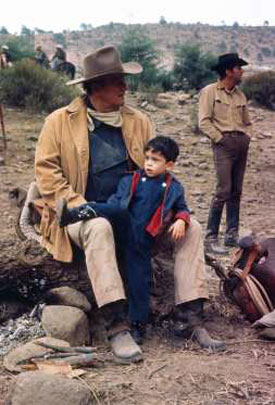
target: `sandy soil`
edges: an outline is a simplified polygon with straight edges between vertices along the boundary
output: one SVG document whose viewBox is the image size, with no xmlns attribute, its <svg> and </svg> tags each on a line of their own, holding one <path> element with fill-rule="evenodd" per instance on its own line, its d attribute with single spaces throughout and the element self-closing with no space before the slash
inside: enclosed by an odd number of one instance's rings
<svg viewBox="0 0 275 405">
<path fill-rule="evenodd" d="M 225 339 L 228 343 L 226 352 L 213 354 L 200 349 L 193 343 L 176 339 L 163 327 L 150 327 L 146 341 L 143 346 L 145 361 L 139 365 L 123 366 L 106 365 L 102 368 L 89 370 L 84 378 L 94 392 L 98 392 L 98 404 L 170 404 L 275 404 L 275 391 L 274 384 L 275 370 L 274 343 L 259 341 L 255 332 L 239 311 L 220 296 L 218 287 L 219 281 L 212 269 L 208 269 L 211 298 L 206 309 L 206 319 L 208 328 L 213 336 Z M 209 141 L 200 135 L 196 135 L 190 130 L 194 123 L 191 118 L 195 105 L 188 103 L 182 106 L 178 105 L 175 95 L 171 95 L 156 112 L 149 113 L 159 133 L 172 135 L 179 143 L 181 148 L 181 156 L 175 170 L 176 174 L 185 183 L 189 203 L 204 229 L 211 195 L 215 185 L 211 150 Z M 249 160 L 246 174 L 242 204 L 241 221 L 242 230 L 251 229 L 261 234 L 275 235 L 275 229 L 275 162 L 274 158 L 275 146 L 275 113 L 250 106 L 256 136 L 251 143 Z M 8 149 L 5 155 L 5 165 L 0 167 L 0 199 L 2 230 L 0 237 L 0 244 L 13 244 L 15 236 L 14 225 L 15 208 L 11 208 L 8 198 L 8 192 L 15 186 L 27 187 L 33 176 L 33 162 L 36 142 L 44 117 L 40 115 L 30 114 L 24 111 L 5 109 L 5 120 L 8 138 Z M 0 405 L 14 377 L 0 366 Z M 229 262 L 229 255 L 221 260 L 226 266 Z M 131 103 L 136 104 L 137 99 L 131 95 Z"/>
</svg>

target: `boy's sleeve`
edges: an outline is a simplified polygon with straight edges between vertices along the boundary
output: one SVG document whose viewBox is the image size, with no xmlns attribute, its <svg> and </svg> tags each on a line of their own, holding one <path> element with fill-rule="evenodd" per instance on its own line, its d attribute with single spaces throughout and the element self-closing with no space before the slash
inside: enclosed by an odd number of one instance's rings
<svg viewBox="0 0 275 405">
<path fill-rule="evenodd" d="M 107 202 L 110 204 L 120 206 L 125 202 L 125 204 L 128 200 L 129 195 L 130 197 L 130 189 L 131 185 L 132 175 L 127 175 L 121 179 L 118 185 L 116 193 L 110 196 Z"/>
<path fill-rule="evenodd" d="M 185 200 L 185 196 L 184 187 L 180 184 L 178 182 L 178 196 L 175 201 L 173 208 L 173 209 L 175 213 L 175 219 L 180 219 L 184 220 L 187 224 L 190 224 L 190 211 Z"/>
</svg>

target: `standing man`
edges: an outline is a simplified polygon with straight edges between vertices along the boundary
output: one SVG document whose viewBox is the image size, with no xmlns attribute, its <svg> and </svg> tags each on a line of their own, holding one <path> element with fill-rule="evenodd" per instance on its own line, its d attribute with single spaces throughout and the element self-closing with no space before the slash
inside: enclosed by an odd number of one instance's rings
<svg viewBox="0 0 275 405">
<path fill-rule="evenodd" d="M 211 139 L 217 180 L 216 192 L 211 203 L 205 239 L 206 251 L 223 255 L 227 250 L 219 245 L 218 238 L 219 229 L 224 205 L 226 205 L 226 230 L 224 242 L 225 246 L 232 247 L 237 245 L 238 239 L 240 202 L 249 145 L 252 132 L 251 122 L 249 117 L 246 98 L 242 91 L 237 87 L 240 83 L 243 73 L 242 66 L 249 64 L 239 57 L 237 53 L 229 53 L 220 56 L 217 64 L 211 68 L 218 73 L 219 77 L 218 81 L 205 87 L 201 92 L 199 102 L 199 128 Z"/>
<path fill-rule="evenodd" d="M 57 260 L 68 262 L 73 260 L 72 242 L 84 250 L 87 269 L 97 304 L 105 320 L 108 339 L 116 357 L 134 361 L 141 356 L 141 350 L 131 337 L 125 314 L 126 297 L 122 280 L 117 263 L 113 230 L 111 225 L 104 217 L 86 220 L 60 228 L 56 220 L 56 201 L 62 198 L 67 200 L 69 208 L 76 207 L 88 201 L 105 202 L 115 192 L 122 175 L 144 166 L 144 147 L 155 134 L 147 116 L 124 103 L 126 89 L 125 74 L 139 74 L 143 69 L 137 62 L 122 63 L 117 49 L 112 46 L 105 46 L 86 56 L 84 60 L 84 77 L 71 81 L 70 84 L 82 83 L 85 95 L 74 100 L 71 104 L 52 113 L 47 119 L 40 135 L 36 151 L 35 168 L 37 185 L 42 198 L 34 203 L 41 214 L 40 230 L 42 235 L 42 244 Z M 203 302 L 208 296 L 201 228 L 196 220 L 191 219 L 184 238 L 176 247 L 175 286 L 175 302 L 179 321 L 187 323 L 191 333 L 203 347 L 217 348 L 224 347 L 224 343 L 211 338 L 203 327 L 197 328 L 194 334 L 194 328 L 202 324 Z"/>
</svg>

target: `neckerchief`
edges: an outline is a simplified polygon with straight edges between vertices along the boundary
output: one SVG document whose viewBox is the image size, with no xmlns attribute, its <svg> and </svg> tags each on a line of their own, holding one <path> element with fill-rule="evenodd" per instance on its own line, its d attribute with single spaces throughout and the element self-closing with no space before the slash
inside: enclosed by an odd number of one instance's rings
<svg viewBox="0 0 275 405">
<path fill-rule="evenodd" d="M 95 128 L 94 124 L 93 119 L 94 118 L 108 125 L 115 127 L 122 127 L 122 115 L 120 110 L 112 112 L 104 113 L 98 112 L 93 109 L 89 107 L 87 107 L 87 112 L 88 128 L 89 132 L 93 132 L 94 128 Z"/>
</svg>

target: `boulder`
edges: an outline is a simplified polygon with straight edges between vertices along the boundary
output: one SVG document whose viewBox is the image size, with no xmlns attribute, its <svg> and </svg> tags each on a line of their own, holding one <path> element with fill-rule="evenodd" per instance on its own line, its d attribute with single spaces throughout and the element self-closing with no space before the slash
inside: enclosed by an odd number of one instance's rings
<svg viewBox="0 0 275 405">
<path fill-rule="evenodd" d="M 6 399 L 5 400 L 4 405 L 54 405 L 66 405 L 70 404 L 77 405 L 92 405 L 93 402 L 90 389 L 80 382 L 57 375 L 51 375 L 38 371 L 28 372 L 20 374 L 15 380 Z"/>
<path fill-rule="evenodd" d="M 59 305 L 49 305 L 44 308 L 41 319 L 43 328 L 47 336 L 65 340 L 70 343 L 71 346 L 79 346 L 89 344 L 90 340 L 88 320 L 86 315 L 81 309 L 69 306 Z"/>
<path fill-rule="evenodd" d="M 84 294 L 77 290 L 67 286 L 55 288 L 48 291 L 45 296 L 45 300 L 47 304 L 56 305 L 62 305 L 75 307 L 80 309 L 88 313 L 91 309 L 91 305 L 90 303 Z"/>
</svg>

